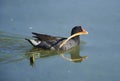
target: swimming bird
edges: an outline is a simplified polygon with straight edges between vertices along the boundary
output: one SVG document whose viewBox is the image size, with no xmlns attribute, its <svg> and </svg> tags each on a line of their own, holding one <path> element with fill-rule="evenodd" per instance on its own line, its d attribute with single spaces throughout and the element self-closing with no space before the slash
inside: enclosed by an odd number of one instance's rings
<svg viewBox="0 0 120 81">
<path fill-rule="evenodd" d="M 80 44 L 80 35 L 84 34 L 88 34 L 88 32 L 80 26 L 77 26 L 73 27 L 73 28 L 71 32 L 71 36 L 67 38 L 63 37 L 53 36 L 44 34 L 40 34 L 38 33 L 32 32 L 34 39 L 25 39 L 35 47 L 40 48 L 47 50 L 67 50 Z"/>
</svg>

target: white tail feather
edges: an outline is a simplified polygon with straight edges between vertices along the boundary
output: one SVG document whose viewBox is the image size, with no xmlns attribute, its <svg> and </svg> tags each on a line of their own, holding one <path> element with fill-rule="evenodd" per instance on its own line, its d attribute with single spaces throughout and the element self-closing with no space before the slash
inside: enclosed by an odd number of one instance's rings
<svg viewBox="0 0 120 81">
<path fill-rule="evenodd" d="M 36 41 L 32 39 L 30 39 L 31 43 L 36 46 L 40 44 L 42 42 L 40 41 Z"/>
</svg>

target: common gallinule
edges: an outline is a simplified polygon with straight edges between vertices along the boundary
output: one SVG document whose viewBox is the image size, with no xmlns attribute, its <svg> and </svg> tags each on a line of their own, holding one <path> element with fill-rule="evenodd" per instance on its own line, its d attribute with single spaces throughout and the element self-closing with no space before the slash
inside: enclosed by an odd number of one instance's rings
<svg viewBox="0 0 120 81">
<path fill-rule="evenodd" d="M 67 50 L 71 48 L 80 44 L 80 40 L 79 36 L 83 34 L 88 34 L 88 32 L 80 26 L 75 26 L 72 30 L 71 32 L 71 36 L 67 38 L 61 37 L 52 36 L 43 34 L 41 34 L 33 32 L 31 33 L 35 36 L 32 36 L 36 39 L 25 39 L 28 40 L 34 47 L 50 50 Z"/>
</svg>

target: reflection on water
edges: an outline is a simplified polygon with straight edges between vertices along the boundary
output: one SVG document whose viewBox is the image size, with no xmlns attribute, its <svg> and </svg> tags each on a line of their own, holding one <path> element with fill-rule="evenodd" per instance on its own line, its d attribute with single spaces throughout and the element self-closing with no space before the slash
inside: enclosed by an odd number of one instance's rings
<svg viewBox="0 0 120 81">
<path fill-rule="evenodd" d="M 30 58 L 30 64 L 33 66 L 35 62 L 36 59 L 48 57 L 52 56 L 57 55 L 59 54 L 63 59 L 74 62 L 81 62 L 89 57 L 87 56 L 80 56 L 80 46 L 76 46 L 76 47 L 69 49 L 71 50 L 63 51 L 54 51 L 42 50 L 41 48 L 41 50 L 38 48 L 34 48 L 27 52 L 25 55 L 27 58 Z M 71 56 L 66 56 L 68 54 Z"/>
</svg>

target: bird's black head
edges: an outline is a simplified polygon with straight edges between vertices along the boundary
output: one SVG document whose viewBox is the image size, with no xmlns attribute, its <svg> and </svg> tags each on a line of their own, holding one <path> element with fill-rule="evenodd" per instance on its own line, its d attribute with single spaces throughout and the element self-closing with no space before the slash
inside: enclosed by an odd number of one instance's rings
<svg viewBox="0 0 120 81">
<path fill-rule="evenodd" d="M 72 35 L 76 33 L 84 31 L 82 27 L 80 26 L 76 26 L 72 29 L 71 34 Z"/>
</svg>

